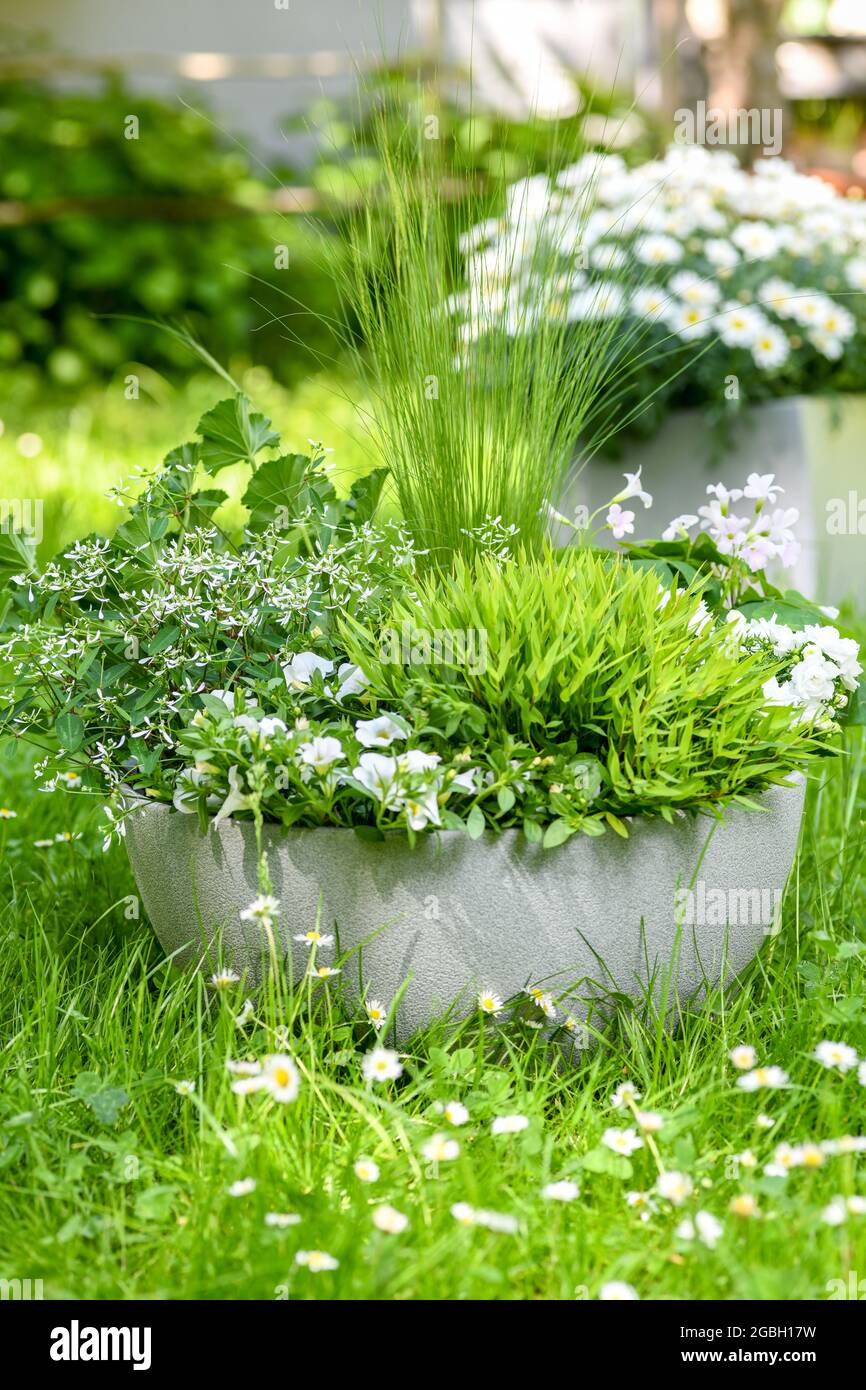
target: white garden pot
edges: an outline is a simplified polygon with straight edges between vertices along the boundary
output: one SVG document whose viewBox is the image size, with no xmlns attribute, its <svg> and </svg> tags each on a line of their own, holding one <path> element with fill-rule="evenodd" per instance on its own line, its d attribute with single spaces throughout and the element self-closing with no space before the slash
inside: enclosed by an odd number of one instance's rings
<svg viewBox="0 0 866 1390">
<path fill-rule="evenodd" d="M 702 410 L 675 411 L 649 441 L 626 446 L 621 460 L 595 459 L 568 482 L 560 509 L 568 516 L 582 502 L 593 512 L 620 489 L 623 469 L 635 472 L 641 465 L 643 483 L 654 498 L 653 507 L 645 512 L 639 501 L 625 504 L 635 511 L 635 533 L 629 540 L 657 537 L 670 519 L 682 513 L 694 513 L 706 500 L 706 484 L 722 481 L 729 487 L 739 486 L 750 472 L 773 473 L 785 492 L 779 503 L 801 511 L 797 533 L 804 546 L 798 567 L 773 575 L 779 586 L 794 588 L 823 603 L 837 604 L 849 597 L 862 607 L 866 600 L 866 395 L 846 395 L 837 397 L 798 396 L 766 402 L 746 409 L 721 460 L 711 464 L 707 422 Z"/>
<path fill-rule="evenodd" d="M 309 964 L 308 948 L 292 938 L 315 925 L 321 896 L 321 931 L 337 931 L 339 951 L 356 950 L 341 976 L 354 999 L 362 992 L 387 1004 L 408 979 L 398 1016 L 398 1035 L 406 1037 L 456 1004 L 457 1015 L 473 1007 L 477 990 L 490 989 L 506 999 L 532 984 L 551 991 L 560 1008 L 583 1020 L 590 1002 L 614 990 L 640 1000 L 650 984 L 665 1008 L 737 973 L 751 960 L 773 925 L 797 845 L 805 787 L 800 785 L 770 789 L 761 799 L 762 810 L 730 809 L 723 822 L 685 815 L 674 823 L 633 817 L 628 841 L 610 833 L 600 838 L 576 837 L 548 852 L 513 831 L 472 841 L 460 831 L 423 836 L 413 850 L 399 833 L 378 844 L 361 840 L 349 829 L 265 829 L 264 841 L 275 896 L 280 900 L 280 948 L 299 980 Z M 240 912 L 258 895 L 253 825 L 228 821 L 202 835 L 196 818 L 150 802 L 133 811 L 127 822 L 126 844 L 143 903 L 163 947 L 181 965 L 213 971 L 220 962 L 234 967 L 253 986 L 260 977 L 263 948 L 260 927 L 240 920 Z"/>
</svg>

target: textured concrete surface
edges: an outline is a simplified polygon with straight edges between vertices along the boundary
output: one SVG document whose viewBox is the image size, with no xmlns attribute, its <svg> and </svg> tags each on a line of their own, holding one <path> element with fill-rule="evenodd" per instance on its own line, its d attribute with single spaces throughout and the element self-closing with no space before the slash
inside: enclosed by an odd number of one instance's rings
<svg viewBox="0 0 866 1390">
<path fill-rule="evenodd" d="M 730 810 L 723 824 L 688 816 L 671 825 L 635 818 L 628 842 L 611 833 L 595 839 L 578 836 L 551 852 L 531 845 L 515 830 L 473 842 L 457 831 L 422 837 L 414 851 L 401 835 L 373 845 L 342 829 L 266 830 L 265 842 L 275 894 L 282 902 L 278 926 L 297 979 L 309 961 L 308 949 L 291 938 L 315 924 L 321 900 L 321 930 L 337 932 L 339 949 L 356 953 L 344 963 L 342 979 L 355 997 L 362 978 L 368 995 L 389 1003 L 404 980 L 411 979 L 397 1019 L 403 1037 L 456 1003 L 457 1013 L 473 1006 L 476 990 L 487 987 L 506 999 L 529 985 L 543 985 L 566 1011 L 584 1019 L 588 1002 L 613 991 L 644 998 L 648 987 L 668 1005 L 743 969 L 772 928 L 774 899 L 781 896 L 795 854 L 804 796 L 804 786 L 773 789 L 762 798 L 763 811 Z M 202 836 L 196 818 L 146 803 L 127 819 L 127 848 L 146 911 L 164 948 L 181 965 L 214 969 L 218 958 L 243 973 L 252 988 L 260 977 L 263 945 L 257 925 L 240 922 L 239 912 L 257 895 L 255 840 L 251 824 L 226 822 Z M 688 905 L 678 897 L 693 885 Z"/>
</svg>

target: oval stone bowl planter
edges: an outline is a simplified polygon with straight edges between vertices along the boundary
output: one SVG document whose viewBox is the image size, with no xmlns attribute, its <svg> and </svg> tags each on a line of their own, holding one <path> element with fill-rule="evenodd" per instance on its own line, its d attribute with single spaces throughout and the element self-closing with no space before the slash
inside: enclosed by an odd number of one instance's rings
<svg viewBox="0 0 866 1390">
<path fill-rule="evenodd" d="M 721 823 L 705 817 L 684 817 L 673 823 L 633 817 L 629 836 L 577 837 L 547 852 L 514 830 L 472 841 L 460 831 L 422 837 L 413 851 L 401 834 L 373 844 L 344 829 L 266 829 L 263 838 L 275 895 L 280 901 L 278 946 L 299 981 L 310 963 L 309 949 L 292 938 L 315 925 L 337 935 L 340 952 L 353 951 L 340 976 L 353 998 L 372 997 L 388 1004 L 408 980 L 396 1018 L 401 1039 L 452 1009 L 456 1017 L 474 1008 L 478 989 L 492 990 L 505 1000 L 532 985 L 550 991 L 559 1009 L 581 1021 L 614 992 L 639 1000 L 653 995 L 663 1010 L 735 975 L 752 959 L 777 919 L 777 911 L 797 846 L 805 787 L 772 788 L 761 797 L 762 811 L 732 808 Z M 212 971 L 220 964 L 233 967 L 252 988 L 259 981 L 265 953 L 259 925 L 241 921 L 240 912 L 257 896 L 256 847 L 252 824 L 228 821 L 202 835 L 196 818 L 153 803 L 140 803 L 127 820 L 126 845 L 145 908 L 162 945 L 178 965 Z M 319 960 L 333 962 L 334 947 Z"/>
</svg>

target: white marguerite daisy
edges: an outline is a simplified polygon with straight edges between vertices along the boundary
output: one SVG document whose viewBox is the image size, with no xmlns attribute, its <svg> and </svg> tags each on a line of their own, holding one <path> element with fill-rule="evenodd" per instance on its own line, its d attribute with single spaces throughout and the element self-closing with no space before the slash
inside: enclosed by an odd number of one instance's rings
<svg viewBox="0 0 866 1390">
<path fill-rule="evenodd" d="M 477 1000 L 479 1009 L 484 1013 L 495 1016 L 502 1012 L 504 1005 L 500 996 L 492 990 L 484 989 L 478 995 Z"/>
<path fill-rule="evenodd" d="M 732 1049 L 728 1056 L 735 1067 L 740 1070 L 748 1070 L 754 1067 L 757 1061 L 757 1054 L 756 1050 L 753 1046 L 746 1044 L 741 1044 Z"/>
<path fill-rule="evenodd" d="M 660 1174 L 656 1182 L 656 1190 L 659 1195 L 674 1205 L 681 1205 L 691 1194 L 693 1190 L 693 1182 L 689 1175 L 676 1171 L 667 1171 Z"/>
<path fill-rule="evenodd" d="M 308 1269 L 312 1272 L 328 1272 L 338 1269 L 339 1261 L 325 1251 L 315 1250 L 298 1250 L 295 1256 L 295 1264 Z"/>
<path fill-rule="evenodd" d="M 378 1164 L 374 1160 L 366 1158 L 360 1158 L 355 1163 L 353 1167 L 354 1172 L 359 1181 L 366 1183 L 373 1183 L 379 1180 L 380 1174 L 380 1169 Z"/>
</svg>

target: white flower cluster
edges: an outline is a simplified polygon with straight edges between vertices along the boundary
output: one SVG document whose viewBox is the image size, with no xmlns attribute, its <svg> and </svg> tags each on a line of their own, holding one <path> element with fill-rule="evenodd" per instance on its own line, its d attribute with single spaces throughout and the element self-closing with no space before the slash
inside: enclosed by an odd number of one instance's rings
<svg viewBox="0 0 866 1390">
<path fill-rule="evenodd" d="M 857 689 L 859 676 L 863 669 L 859 660 L 859 645 L 853 639 L 842 637 L 834 626 L 807 625 L 803 630 L 796 630 L 778 621 L 775 614 L 768 618 L 747 619 L 737 610 L 728 615 L 734 641 L 743 651 L 763 651 L 775 658 L 786 658 L 788 663 L 785 677 L 772 676 L 762 687 L 768 704 L 792 707 L 794 723 L 814 723 L 823 728 L 833 728 L 836 714 L 848 703 L 848 693 Z"/>
<path fill-rule="evenodd" d="M 747 348 L 759 369 L 776 370 L 806 341 L 828 361 L 839 360 L 858 323 L 837 294 L 853 305 L 866 288 L 866 202 L 842 197 L 823 180 L 798 174 L 790 163 L 779 158 L 760 160 L 748 174 L 730 152 L 674 144 L 663 158 L 629 170 L 620 155 L 588 155 L 553 179 L 542 173 L 511 186 L 503 219 L 489 219 L 463 236 L 468 288 L 448 301 L 447 309 L 460 318 L 463 342 L 471 342 L 495 326 L 513 335 L 528 331 L 549 316 L 569 321 L 631 316 L 662 325 L 685 341 L 717 335 L 726 346 Z"/>
<path fill-rule="evenodd" d="M 753 471 L 742 488 L 727 489 L 723 483 L 707 485 L 706 493 L 713 500 L 698 508 L 698 515 L 684 514 L 673 519 L 661 535 L 665 542 L 685 538 L 695 525 L 708 535 L 722 554 L 743 560 L 751 572 L 763 571 L 770 562 L 776 560 L 787 568 L 796 564 L 801 548 L 793 529 L 800 517 L 797 508 L 776 507 L 775 502 L 784 489 L 774 481 L 775 474 L 761 475 Z M 745 499 L 752 504 L 750 516 L 732 512 L 732 505 Z M 768 503 L 772 510 L 764 510 Z"/>
</svg>

